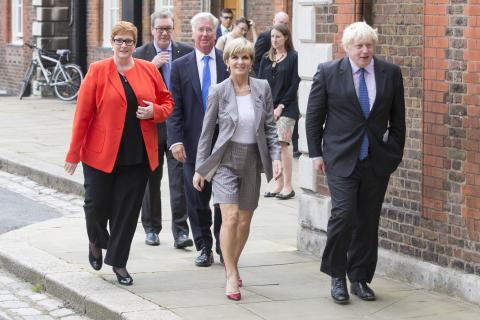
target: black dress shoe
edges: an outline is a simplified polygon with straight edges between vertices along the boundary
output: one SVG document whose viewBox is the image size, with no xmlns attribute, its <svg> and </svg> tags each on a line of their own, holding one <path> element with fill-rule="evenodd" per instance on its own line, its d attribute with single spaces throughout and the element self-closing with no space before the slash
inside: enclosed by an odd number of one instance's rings
<svg viewBox="0 0 480 320">
<path fill-rule="evenodd" d="M 355 295 L 356 295 L 361 299 L 367 301 L 372 301 L 376 299 L 374 291 L 368 286 L 366 282 L 362 281 L 360 282 L 353 282 L 351 283 L 350 292 Z"/>
<path fill-rule="evenodd" d="M 184 248 L 193 246 L 193 241 L 185 234 L 181 234 L 175 239 L 174 243 L 174 247 L 178 249 L 182 249 Z"/>
<path fill-rule="evenodd" d="M 289 194 L 285 194 L 279 193 L 276 195 L 276 198 L 282 200 L 286 200 L 294 197 L 295 195 L 295 193 L 293 189 Z"/>
<path fill-rule="evenodd" d="M 299 158 L 302 154 L 300 151 L 296 150 L 297 151 L 293 151 L 292 156 L 293 154 L 293 158 Z"/>
<path fill-rule="evenodd" d="M 148 245 L 152 246 L 156 246 L 160 245 L 160 241 L 158 236 L 156 233 L 150 232 L 148 233 L 146 233 L 145 243 Z"/>
<path fill-rule="evenodd" d="M 102 261 L 103 259 L 101 249 L 100 250 L 100 257 L 96 258 L 93 254 L 92 250 L 91 249 L 92 244 L 89 244 L 89 252 L 88 259 L 89 257 L 89 262 L 92 268 L 97 271 L 101 269 L 102 267 Z"/>
<path fill-rule="evenodd" d="M 199 267 L 207 267 L 211 266 L 214 261 L 213 254 L 213 253 L 209 248 L 208 250 L 204 248 L 201 252 L 199 256 L 195 259 L 195 265 Z"/>
<path fill-rule="evenodd" d="M 346 279 L 344 278 L 332 278 L 331 281 L 331 295 L 334 301 L 335 302 L 339 304 L 347 304 L 349 301 L 349 296 L 346 283 Z"/>
<path fill-rule="evenodd" d="M 112 267 L 112 269 L 115 274 L 117 278 L 117 281 L 122 285 L 124 285 L 129 286 L 133 284 L 133 279 L 126 270 L 126 276 L 123 276 L 121 275 L 117 272 L 115 267 Z"/>
</svg>

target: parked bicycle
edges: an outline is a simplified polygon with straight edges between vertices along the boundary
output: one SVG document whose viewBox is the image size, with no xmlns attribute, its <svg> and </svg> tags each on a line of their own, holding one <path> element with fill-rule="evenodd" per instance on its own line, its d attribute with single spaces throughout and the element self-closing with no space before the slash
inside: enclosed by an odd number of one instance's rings
<svg viewBox="0 0 480 320">
<path fill-rule="evenodd" d="M 39 66 L 44 78 L 38 82 L 40 86 L 48 86 L 53 87 L 54 94 L 60 99 L 66 101 L 72 100 L 77 97 L 81 82 L 83 79 L 83 75 L 79 66 L 72 63 L 68 63 L 69 60 L 70 50 L 66 49 L 61 49 L 57 50 L 55 55 L 39 48 L 34 44 L 23 44 L 33 49 L 32 60 L 20 85 L 19 99 L 31 95 L 31 82 L 37 68 Z"/>
</svg>

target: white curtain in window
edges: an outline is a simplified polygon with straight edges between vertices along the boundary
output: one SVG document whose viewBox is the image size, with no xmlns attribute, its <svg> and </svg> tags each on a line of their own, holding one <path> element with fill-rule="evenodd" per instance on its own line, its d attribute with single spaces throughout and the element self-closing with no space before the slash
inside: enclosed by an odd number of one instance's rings
<svg viewBox="0 0 480 320">
<path fill-rule="evenodd" d="M 119 0 L 104 0 L 103 3 L 103 47 L 111 47 L 110 41 L 110 37 L 112 28 L 118 20 L 119 16 Z"/>
<path fill-rule="evenodd" d="M 23 42 L 23 0 L 12 0 L 11 3 L 12 14 L 10 15 L 12 16 L 11 39 L 12 43 L 17 44 L 22 44 Z"/>
<path fill-rule="evenodd" d="M 174 1 L 175 0 L 155 0 L 155 11 L 160 11 L 167 10 L 173 13 Z"/>
</svg>

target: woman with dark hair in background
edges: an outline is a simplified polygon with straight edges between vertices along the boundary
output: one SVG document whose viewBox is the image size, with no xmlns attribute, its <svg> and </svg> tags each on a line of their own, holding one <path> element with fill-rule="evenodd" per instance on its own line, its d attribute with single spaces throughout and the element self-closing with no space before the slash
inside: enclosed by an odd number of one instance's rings
<svg viewBox="0 0 480 320">
<path fill-rule="evenodd" d="M 275 181 L 275 186 L 273 190 L 265 193 L 264 197 L 275 197 L 282 200 L 293 198 L 295 195 L 291 182 L 292 176 L 292 163 L 293 159 L 291 150 L 289 150 L 289 146 L 292 140 L 292 135 L 295 123 L 299 116 L 298 98 L 297 93 L 300 81 L 298 74 L 298 58 L 297 53 L 294 49 L 292 42 L 291 34 L 287 26 L 282 24 L 276 24 L 271 31 L 271 41 L 272 45 L 268 53 L 261 59 L 258 78 L 267 80 L 271 88 L 273 98 L 274 110 L 274 118 L 277 123 L 277 132 L 279 141 L 281 145 L 281 158 L 283 166 L 283 177 Z"/>
</svg>

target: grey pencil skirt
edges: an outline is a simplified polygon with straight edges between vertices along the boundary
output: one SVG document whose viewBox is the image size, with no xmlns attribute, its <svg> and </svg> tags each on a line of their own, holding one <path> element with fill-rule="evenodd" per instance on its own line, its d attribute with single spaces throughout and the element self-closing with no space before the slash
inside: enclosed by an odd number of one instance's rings
<svg viewBox="0 0 480 320">
<path fill-rule="evenodd" d="M 212 179 L 213 197 L 214 204 L 238 204 L 240 210 L 253 211 L 258 207 L 261 179 L 260 172 L 262 167 L 257 144 L 244 144 L 231 142 L 224 154 L 223 158 Z"/>
</svg>

